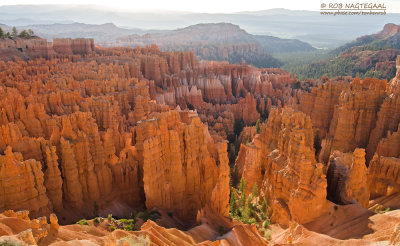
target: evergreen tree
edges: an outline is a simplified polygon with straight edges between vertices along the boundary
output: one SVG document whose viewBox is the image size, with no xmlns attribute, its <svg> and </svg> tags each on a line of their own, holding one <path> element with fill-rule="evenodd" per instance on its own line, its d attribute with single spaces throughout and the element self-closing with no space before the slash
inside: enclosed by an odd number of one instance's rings
<svg viewBox="0 0 400 246">
<path fill-rule="evenodd" d="M 257 197 L 258 195 L 258 188 L 257 183 L 254 183 L 252 191 L 252 195 L 253 197 Z"/>
<path fill-rule="evenodd" d="M 16 36 L 17 38 L 18 33 L 16 28 L 15 25 L 12 29 L 11 37 L 15 38 Z"/>
<path fill-rule="evenodd" d="M 265 198 L 262 204 L 262 212 L 266 213 L 267 211 L 267 202 Z"/>
<path fill-rule="evenodd" d="M 230 212 L 233 216 L 237 215 L 237 209 L 236 200 L 236 196 L 234 192 L 233 188 L 231 188 L 230 204 Z"/>
<path fill-rule="evenodd" d="M 239 199 L 239 205 L 240 207 L 244 207 L 246 202 L 246 199 L 245 192 L 243 193 L 241 193 Z"/>
<path fill-rule="evenodd" d="M 24 30 L 20 32 L 18 36 L 22 38 L 29 38 L 30 37 L 27 31 L 25 30 Z"/>
<path fill-rule="evenodd" d="M 0 26 L 0 38 L 4 38 L 4 34 L 5 35 L 3 30 Z"/>
<path fill-rule="evenodd" d="M 245 193 L 246 185 L 244 178 L 242 177 L 240 181 L 239 187 L 239 191 L 241 195 L 242 194 Z"/>
<path fill-rule="evenodd" d="M 34 33 L 32 29 L 28 29 L 28 31 L 29 37 L 33 37 L 34 35 Z"/>
<path fill-rule="evenodd" d="M 256 128 L 256 133 L 259 134 L 261 130 L 260 124 L 260 120 L 258 119 L 255 126 Z"/>
<path fill-rule="evenodd" d="M 247 199 L 246 204 L 245 206 L 249 208 L 252 208 L 252 203 L 251 202 L 253 197 L 252 194 L 250 194 Z"/>
</svg>

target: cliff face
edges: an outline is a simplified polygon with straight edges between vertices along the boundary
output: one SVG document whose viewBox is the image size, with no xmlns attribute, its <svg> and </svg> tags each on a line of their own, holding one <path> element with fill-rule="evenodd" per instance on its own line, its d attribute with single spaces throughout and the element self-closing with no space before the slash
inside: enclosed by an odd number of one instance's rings
<svg viewBox="0 0 400 246">
<path fill-rule="evenodd" d="M 12 40 L 8 39 L 4 39 L 0 40 L 0 59 L 4 60 L 8 60 L 17 57 L 23 59 L 29 59 L 42 57 L 47 58 L 58 56 L 74 55 L 75 54 L 85 55 L 91 53 L 94 49 L 94 39 L 85 39 L 81 38 L 75 39 L 66 38 L 56 39 L 52 42 L 47 42 L 47 40 L 40 38 L 25 39 L 17 38 Z"/>
<path fill-rule="evenodd" d="M 53 48 L 57 53 L 62 54 L 70 55 L 71 54 L 80 54 L 82 55 L 87 54 L 93 51 L 94 51 L 94 40 L 92 39 L 76 38 L 78 39 L 62 38 L 64 39 L 56 38 L 54 39 L 53 40 Z"/>
<path fill-rule="evenodd" d="M 368 176 L 367 168 L 365 164 L 365 153 L 364 149 L 357 149 L 352 153 L 342 153 L 339 151 L 334 151 L 330 158 L 327 170 L 328 194 L 328 199 L 338 204 L 347 204 L 358 203 L 367 209 L 369 201 Z"/>
<path fill-rule="evenodd" d="M 300 96 L 300 104 L 294 106 L 309 115 L 313 123 L 315 137 L 319 139 L 321 143 L 321 150 L 319 154 L 319 160 L 327 164 L 330 154 L 335 150 L 339 150 L 343 152 L 348 152 L 352 151 L 356 148 L 366 148 L 366 157 L 367 163 L 371 160 L 381 139 L 385 137 L 388 131 L 391 132 L 396 131 L 400 120 L 398 112 L 400 112 L 399 105 L 399 96 L 393 93 L 389 94 L 393 87 L 393 83 L 388 86 L 385 81 L 374 79 L 365 79 L 362 81 L 356 78 L 349 84 L 342 82 L 328 82 L 318 87 L 313 89 L 311 93 L 302 93 Z"/>
<path fill-rule="evenodd" d="M 1 189 L 0 196 L 1 205 L 0 209 L 3 211 L 8 208 L 24 209 L 29 208 L 34 216 L 45 214 L 49 214 L 52 208 L 51 204 L 46 194 L 46 189 L 44 185 L 44 176 L 41 170 L 42 168 L 40 162 L 36 161 L 32 159 L 24 161 L 22 155 L 13 153 L 11 147 L 8 147 L 5 152 L 5 156 L 0 156 L 0 185 Z"/>
<path fill-rule="evenodd" d="M 343 90 L 348 89 L 349 85 L 345 81 L 341 81 L 335 82 L 329 81 L 325 83 L 318 86 L 318 88 L 313 88 L 311 93 L 305 93 L 301 94 L 300 99 L 300 105 L 298 109 L 310 116 L 315 133 L 317 131 L 320 138 L 325 138 L 329 131 L 331 120 L 333 116 L 335 108 L 339 101 L 339 96 Z"/>
<path fill-rule="evenodd" d="M 384 81 L 369 79 L 364 79 L 362 82 L 356 79 L 350 84 L 350 88 L 341 92 L 338 103 L 335 107 L 332 120 L 327 137 L 322 143 L 322 148 L 320 156 L 320 160 L 327 162 L 330 154 L 333 149 L 346 152 L 351 151 L 358 147 L 366 148 L 370 140 L 369 137 L 377 119 L 377 114 L 380 106 L 385 96 L 386 83 Z"/>
<path fill-rule="evenodd" d="M 314 136 L 321 141 L 319 160 L 327 164 L 329 159 L 328 176 L 328 198 L 333 201 L 344 204 L 359 202 L 365 208 L 368 204 L 368 197 L 374 198 L 391 195 L 398 192 L 398 164 L 400 149 L 399 145 L 400 101 L 398 90 L 398 74 L 388 84 L 384 81 L 375 79 L 365 79 L 361 81 L 356 78 L 350 84 L 328 82 L 317 88 L 313 89 L 311 93 L 301 93 L 300 98 L 300 104 L 295 106 L 310 116 L 314 125 Z M 365 164 L 362 164 L 362 152 L 359 148 L 365 148 Z M 397 59 L 397 68 L 399 68 L 400 59 Z M 366 175 L 365 167 L 369 167 Z M 329 102 L 323 105 L 323 101 Z"/>
<path fill-rule="evenodd" d="M 322 169 L 322 164 L 316 162 L 314 154 L 313 143 L 313 133 L 310 118 L 303 113 L 294 111 L 289 108 L 285 108 L 281 111 L 272 109 L 267 124 L 263 126 L 260 134 L 255 136 L 252 143 L 247 146 L 242 144 L 236 163 L 239 177 L 243 177 L 247 181 L 249 190 L 251 190 L 255 182 L 261 187 L 261 192 L 271 206 L 272 218 L 273 221 L 284 225 L 289 225 L 289 221 L 294 220 L 300 223 L 307 223 L 320 215 L 325 211 L 326 205 L 326 179 Z"/>
<path fill-rule="evenodd" d="M 379 142 L 376 153 L 371 161 L 368 169 L 369 173 L 369 186 L 371 190 L 371 197 L 388 196 L 395 193 L 399 191 L 399 182 L 400 154 L 400 127 L 399 130 L 395 132 L 391 133 L 389 132 L 386 138 L 384 138 Z"/>
<path fill-rule="evenodd" d="M 217 148 L 208 134 L 207 130 L 196 115 L 189 115 L 185 123 L 181 122 L 177 111 L 170 111 L 155 119 L 151 119 L 140 123 L 137 128 L 136 144 L 139 154 L 143 154 L 143 181 L 147 208 L 159 207 L 172 212 L 189 223 L 195 220 L 198 210 L 206 206 L 212 195 L 218 204 L 211 204 L 223 215 L 227 216 L 229 211 L 228 198 L 225 194 L 229 192 L 229 170 L 226 149 L 226 144 L 218 146 L 218 152 L 215 151 Z M 215 188 L 218 182 L 219 187 Z"/>
</svg>

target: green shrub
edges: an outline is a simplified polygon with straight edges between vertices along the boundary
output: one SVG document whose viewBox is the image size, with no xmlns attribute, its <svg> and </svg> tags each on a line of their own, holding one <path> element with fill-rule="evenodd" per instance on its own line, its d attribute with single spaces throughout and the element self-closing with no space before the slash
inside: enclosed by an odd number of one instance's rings
<svg viewBox="0 0 400 246">
<path fill-rule="evenodd" d="M 111 225 L 110 228 L 111 231 L 114 231 L 116 229 L 115 226 Z"/>
<path fill-rule="evenodd" d="M 96 217 L 93 221 L 96 223 L 100 223 L 100 221 L 99 217 Z"/>
<path fill-rule="evenodd" d="M 246 224 L 255 224 L 259 231 L 264 234 L 266 238 L 270 239 L 270 230 L 266 229 L 270 226 L 270 221 L 268 217 L 268 212 L 267 201 L 264 199 L 260 199 L 257 185 L 255 183 L 253 187 L 252 193 L 246 196 L 246 184 L 244 179 L 242 178 L 239 185 L 237 192 L 240 196 L 238 198 L 235 191 L 233 187 L 231 187 L 230 204 L 230 216 L 233 218 Z"/>
<path fill-rule="evenodd" d="M 258 119 L 255 126 L 256 128 L 256 132 L 258 135 L 261 131 L 260 122 L 260 120 Z"/>
<path fill-rule="evenodd" d="M 113 217 L 112 214 L 108 214 L 108 218 L 107 216 L 108 221 L 112 221 Z"/>
<path fill-rule="evenodd" d="M 129 231 L 134 231 L 135 229 L 135 220 L 133 219 L 120 219 L 119 221 L 123 223 L 124 225 L 124 230 Z"/>
<path fill-rule="evenodd" d="M 76 223 L 76 224 L 83 225 L 89 225 L 87 220 L 85 219 L 83 219 L 77 222 Z"/>
<path fill-rule="evenodd" d="M 134 231 L 135 229 L 134 224 L 130 224 L 126 226 L 125 226 L 124 230 L 129 231 Z"/>
<path fill-rule="evenodd" d="M 253 197 L 257 197 L 258 195 L 258 188 L 257 183 L 254 183 L 253 187 L 252 194 Z"/>
<path fill-rule="evenodd" d="M 267 217 L 267 220 L 266 218 L 262 224 L 262 227 L 265 228 L 266 228 L 270 225 L 270 221 Z"/>
</svg>

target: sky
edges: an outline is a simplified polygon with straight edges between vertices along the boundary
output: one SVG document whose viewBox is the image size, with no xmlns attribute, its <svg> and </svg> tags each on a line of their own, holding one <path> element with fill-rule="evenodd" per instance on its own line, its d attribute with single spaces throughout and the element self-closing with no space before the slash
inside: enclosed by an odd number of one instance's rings
<svg viewBox="0 0 400 246">
<path fill-rule="evenodd" d="M 400 13 L 400 0 L 378 0 L 374 1 L 368 0 L 286 0 L 0 0 L 0 5 L 36 4 L 81 4 L 96 5 L 117 10 L 131 11 L 156 10 L 170 10 L 195 12 L 218 13 L 228 13 L 244 11 L 254 11 L 275 8 L 284 8 L 294 10 L 310 10 L 319 11 L 321 4 L 336 3 L 381 3 L 385 4 L 388 12 Z"/>
</svg>

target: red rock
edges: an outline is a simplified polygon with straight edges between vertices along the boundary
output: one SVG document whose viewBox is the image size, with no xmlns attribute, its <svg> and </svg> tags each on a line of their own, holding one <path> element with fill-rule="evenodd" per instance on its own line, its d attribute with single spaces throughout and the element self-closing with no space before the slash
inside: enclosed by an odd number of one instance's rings
<svg viewBox="0 0 400 246">
<path fill-rule="evenodd" d="M 0 210 L 4 211 L 11 208 L 19 210 L 28 209 L 36 216 L 45 214 L 49 214 L 52 208 L 46 195 L 46 189 L 44 186 L 44 180 L 40 162 L 36 161 L 32 159 L 23 161 L 21 153 L 13 153 L 11 147 L 7 147 L 4 155 L 0 156 L 0 202 Z"/>
<path fill-rule="evenodd" d="M 261 133 L 257 135 L 249 145 L 242 145 L 235 164 L 239 175 L 238 180 L 243 177 L 247 183 L 247 188 L 250 193 L 254 183 L 261 187 L 261 193 L 268 201 L 270 205 L 272 214 L 271 218 L 273 222 L 279 223 L 288 226 L 290 220 L 294 220 L 300 223 L 306 223 L 316 218 L 324 212 L 326 207 L 326 179 L 322 169 L 322 164 L 316 162 L 314 155 L 313 142 L 313 134 L 310 118 L 300 112 L 296 112 L 289 108 L 284 108 L 281 113 L 276 109 L 271 111 L 266 126 L 263 126 Z"/>
<path fill-rule="evenodd" d="M 327 171 L 328 193 L 328 198 L 329 198 L 336 203 L 341 204 L 359 203 L 359 204 L 367 209 L 369 201 L 368 176 L 367 168 L 365 164 L 365 150 L 357 148 L 353 153 L 342 153 L 338 151 L 334 151 L 330 158 Z"/>
<path fill-rule="evenodd" d="M 218 156 L 213 157 L 207 147 L 213 143 L 208 141 L 204 133 L 206 129 L 201 123 L 198 117 L 194 116 L 190 117 L 188 123 L 180 123 L 180 117 L 177 111 L 170 111 L 152 119 L 139 123 L 137 130 L 136 145 L 138 149 L 138 154 L 143 156 L 143 175 L 144 191 L 146 195 L 146 207 L 151 208 L 162 208 L 175 214 L 186 221 L 194 221 L 198 210 L 205 206 L 210 199 L 215 200 L 215 204 L 210 205 L 218 212 L 226 215 L 228 211 L 228 197 L 220 198 L 221 193 L 226 193 L 229 188 L 229 178 L 227 165 L 226 144 L 220 147 Z M 224 182 L 218 178 L 224 178 Z"/>
</svg>

